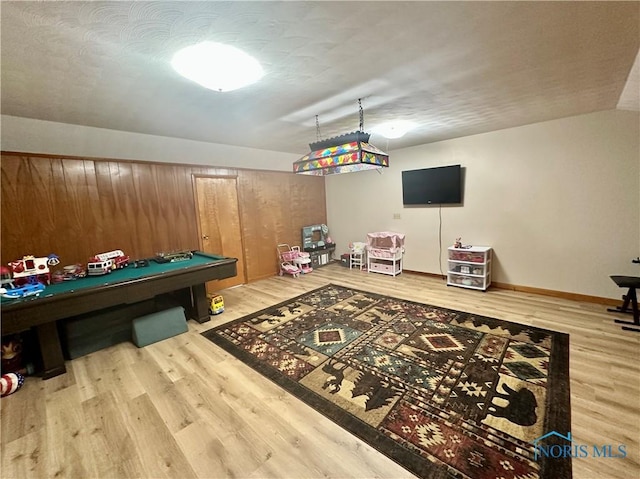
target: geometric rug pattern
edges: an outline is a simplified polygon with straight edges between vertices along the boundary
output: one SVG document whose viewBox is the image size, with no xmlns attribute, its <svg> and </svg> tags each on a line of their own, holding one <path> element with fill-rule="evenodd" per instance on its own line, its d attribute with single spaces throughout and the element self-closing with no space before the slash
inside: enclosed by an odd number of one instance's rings
<svg viewBox="0 0 640 479">
<path fill-rule="evenodd" d="M 420 477 L 496 479 L 571 478 L 571 458 L 535 457 L 533 441 L 552 430 L 564 434 L 570 430 L 569 359 L 569 338 L 566 334 L 395 298 L 331 284 L 202 333 L 207 338 Z"/>
</svg>

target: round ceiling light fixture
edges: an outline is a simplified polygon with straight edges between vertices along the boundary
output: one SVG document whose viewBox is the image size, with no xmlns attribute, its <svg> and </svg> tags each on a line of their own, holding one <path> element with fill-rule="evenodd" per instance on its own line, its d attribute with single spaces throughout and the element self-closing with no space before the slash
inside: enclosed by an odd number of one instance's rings
<svg viewBox="0 0 640 479">
<path fill-rule="evenodd" d="M 206 41 L 198 44 L 186 47 L 178 51 L 173 57 L 171 63 L 172 67 L 182 76 L 197 83 L 206 88 L 221 92 L 236 90 L 256 82 L 264 76 L 264 72 L 260 64 L 256 59 L 239 49 L 233 46 Z"/>
<path fill-rule="evenodd" d="M 416 124 L 413 122 L 405 120 L 395 120 L 380 125 L 373 130 L 374 132 L 383 136 L 388 139 L 394 139 L 399 138 L 403 136 L 409 131 L 415 128 Z"/>
</svg>

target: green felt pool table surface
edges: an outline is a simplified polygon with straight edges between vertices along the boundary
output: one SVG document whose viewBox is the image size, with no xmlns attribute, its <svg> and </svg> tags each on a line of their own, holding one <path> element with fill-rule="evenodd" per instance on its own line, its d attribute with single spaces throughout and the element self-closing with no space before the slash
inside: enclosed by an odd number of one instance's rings
<svg viewBox="0 0 640 479">
<path fill-rule="evenodd" d="M 65 369 L 56 323 L 80 315 L 116 307 L 124 307 L 162 296 L 169 295 L 183 306 L 188 318 L 201 322 L 209 321 L 206 282 L 237 276 L 237 259 L 196 251 L 191 259 L 165 263 L 149 262 L 149 266 L 136 268 L 131 265 L 104 275 L 86 277 L 47 286 L 40 295 L 17 299 L 1 299 L 2 335 L 34 329 L 38 337 L 45 378 L 64 373 Z"/>
<path fill-rule="evenodd" d="M 151 276 L 170 273 L 186 268 L 192 268 L 199 265 L 204 265 L 229 259 L 223 256 L 208 254 L 200 252 L 196 252 L 191 259 L 181 261 L 162 263 L 158 263 L 152 260 L 149 261 L 149 266 L 143 267 L 135 267 L 131 265 L 122 269 L 115 270 L 110 273 L 102 275 L 86 276 L 87 277 L 52 284 L 46 287 L 44 291 L 40 293 L 39 298 L 68 293 L 91 288 L 100 288 L 115 284 Z M 32 300 L 35 297 L 30 297 L 19 299 L 12 299 L 0 297 L 1 303 L 3 307 L 9 304 Z"/>
</svg>

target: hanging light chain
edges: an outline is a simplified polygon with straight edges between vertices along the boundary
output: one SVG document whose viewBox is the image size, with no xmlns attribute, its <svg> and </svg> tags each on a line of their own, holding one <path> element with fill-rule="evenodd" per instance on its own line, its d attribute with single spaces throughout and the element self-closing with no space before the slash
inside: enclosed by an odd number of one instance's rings
<svg viewBox="0 0 640 479">
<path fill-rule="evenodd" d="M 316 129 L 317 141 L 320 141 L 321 139 L 321 135 L 320 128 L 319 119 L 318 115 L 315 116 L 316 122 Z"/>
<path fill-rule="evenodd" d="M 359 109 L 359 131 L 364 131 L 364 115 L 361 100 L 359 97 L 358 101 Z"/>
</svg>

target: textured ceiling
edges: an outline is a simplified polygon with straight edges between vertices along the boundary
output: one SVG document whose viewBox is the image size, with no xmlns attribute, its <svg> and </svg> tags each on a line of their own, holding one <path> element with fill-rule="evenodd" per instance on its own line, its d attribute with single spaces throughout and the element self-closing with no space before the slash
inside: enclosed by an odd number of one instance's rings
<svg viewBox="0 0 640 479">
<path fill-rule="evenodd" d="M 371 142 L 387 150 L 617 107 L 640 46 L 640 3 L 634 2 L 102 2 L 1 2 L 1 114 L 127 131 L 304 154 L 316 136 L 315 118 L 318 114 L 322 139 L 358 129 L 358 97 L 363 99 L 365 131 L 392 119 L 412 120 L 419 128 L 400 139 L 386 141 L 374 134 Z M 177 75 L 169 65 L 173 54 L 184 46 L 206 40 L 230 43 L 258 58 L 267 73 L 259 83 L 227 94 L 210 91 Z M 624 105 L 638 108 L 637 95 L 626 93 Z"/>
</svg>

